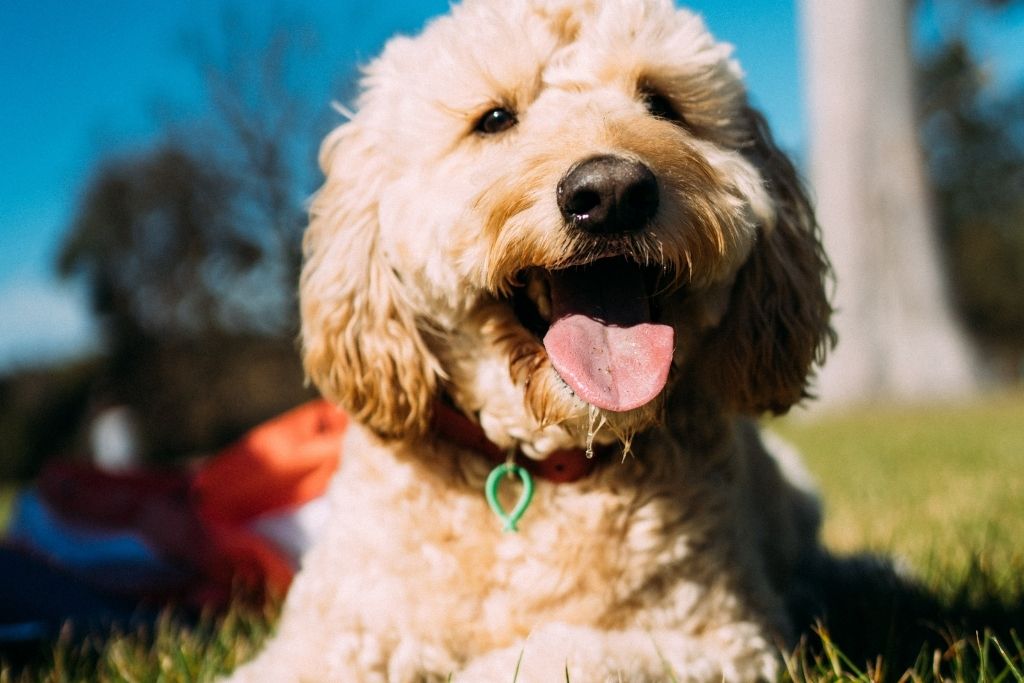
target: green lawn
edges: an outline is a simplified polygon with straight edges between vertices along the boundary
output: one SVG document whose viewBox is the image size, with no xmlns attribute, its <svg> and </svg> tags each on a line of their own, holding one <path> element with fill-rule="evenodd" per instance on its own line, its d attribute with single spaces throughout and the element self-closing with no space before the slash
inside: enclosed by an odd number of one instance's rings
<svg viewBox="0 0 1024 683">
<path fill-rule="evenodd" d="M 966 405 L 942 405 L 925 408 L 883 408 L 865 409 L 839 416 L 811 419 L 795 416 L 773 423 L 772 428 L 798 446 L 820 486 L 826 514 L 824 533 L 827 545 L 839 551 L 874 550 L 894 554 L 925 575 L 963 572 L 976 557 L 995 564 L 992 569 L 1022 565 L 1024 551 L 1024 393 L 1000 395 Z"/>
<path fill-rule="evenodd" d="M 804 653 L 802 660 L 810 669 L 792 677 L 798 680 L 874 680 L 878 670 L 886 670 L 888 680 L 1013 681 L 1024 683 L 1024 467 L 1024 392 L 996 395 L 964 405 L 941 404 L 925 407 L 867 407 L 838 415 L 810 416 L 797 414 L 772 422 L 769 427 L 797 446 L 818 482 L 825 507 L 824 542 L 839 555 L 869 551 L 893 558 L 917 583 L 928 607 L 920 608 L 918 596 L 893 602 L 893 611 L 905 610 L 899 628 L 915 633 L 914 628 L 942 635 L 940 649 L 903 642 L 904 657 L 919 654 L 918 662 L 845 662 L 840 652 L 852 643 L 815 642 L 816 657 Z"/>
<path fill-rule="evenodd" d="M 906 681 L 1024 682 L 1024 393 L 997 395 L 967 405 L 908 408 L 878 407 L 827 417 L 790 416 L 769 426 L 799 447 L 819 483 L 826 505 L 825 542 L 839 554 L 870 550 L 899 558 L 920 582 L 921 593 L 929 605 L 938 604 L 959 626 L 937 619 L 923 626 L 946 635 L 938 647 L 911 644 L 908 662 L 845 655 L 854 645 L 824 631 L 793 657 L 784 680 L 808 681 L 881 680 Z M 207 681 L 247 656 L 267 632 L 265 614 L 233 614 L 222 622 L 208 621 L 193 630 L 162 623 L 154 637 L 125 636 L 86 653 L 58 645 L 46 664 L 16 676 L 0 669 L 0 683 L 39 681 Z M 910 612 L 906 622 L 921 626 Z"/>
</svg>

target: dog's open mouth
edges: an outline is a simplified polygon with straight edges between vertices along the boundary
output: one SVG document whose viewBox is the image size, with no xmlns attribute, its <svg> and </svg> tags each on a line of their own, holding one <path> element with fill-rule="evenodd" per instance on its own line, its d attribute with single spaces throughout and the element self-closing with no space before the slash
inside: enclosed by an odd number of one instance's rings
<svg viewBox="0 0 1024 683">
<path fill-rule="evenodd" d="M 657 273 L 624 257 L 614 257 L 557 270 L 529 269 L 522 274 L 522 287 L 517 287 L 512 302 L 520 322 L 541 339 L 556 372 L 579 397 L 596 407 L 613 412 L 625 412 L 649 403 L 661 392 L 667 382 L 673 354 L 674 334 L 672 327 L 655 322 L 656 312 L 652 303 L 652 293 L 657 285 Z"/>
</svg>

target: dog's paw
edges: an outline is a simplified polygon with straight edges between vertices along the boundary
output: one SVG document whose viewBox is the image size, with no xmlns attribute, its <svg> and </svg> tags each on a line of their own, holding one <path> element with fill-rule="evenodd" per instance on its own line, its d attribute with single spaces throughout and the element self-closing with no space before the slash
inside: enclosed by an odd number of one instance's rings
<svg viewBox="0 0 1024 683">
<path fill-rule="evenodd" d="M 494 683 L 498 681 L 517 681 L 517 683 L 525 683 L 529 680 L 518 674 L 521 658 L 523 651 L 523 645 L 519 644 L 504 649 L 491 651 L 468 662 L 454 679 L 454 683 Z"/>
<path fill-rule="evenodd" d="M 701 682 L 732 681 L 738 683 L 750 681 L 773 680 L 777 671 L 777 655 L 761 637 L 744 632 L 741 638 L 730 639 L 722 633 L 710 638 L 698 638 L 678 632 L 654 632 L 643 629 L 612 631 L 555 623 L 538 628 L 522 643 L 475 660 L 455 681 L 469 683 L 515 680 L 519 683 L 548 683 L 562 680 L 617 683 L 626 680 L 637 683 L 671 680 Z"/>
<path fill-rule="evenodd" d="M 402 639 L 391 653 L 388 660 L 387 683 L 419 683 L 425 681 L 448 681 L 448 676 L 457 669 L 457 663 L 447 648 L 413 639 Z"/>
<path fill-rule="evenodd" d="M 470 662 L 456 679 L 456 683 L 492 683 L 496 681 L 514 680 L 518 683 L 546 683 L 565 680 L 596 682 L 625 680 L 636 681 L 654 680 L 637 675 L 638 669 L 633 669 L 628 677 L 622 678 L 627 671 L 606 655 L 607 633 L 599 630 L 554 623 L 535 629 L 525 641 L 501 650 L 493 651 Z"/>
</svg>

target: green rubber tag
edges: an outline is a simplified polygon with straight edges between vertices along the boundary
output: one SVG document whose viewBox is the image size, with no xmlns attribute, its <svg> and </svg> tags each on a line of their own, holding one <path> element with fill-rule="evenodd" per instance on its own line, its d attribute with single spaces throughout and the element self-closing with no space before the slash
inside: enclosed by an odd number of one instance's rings
<svg viewBox="0 0 1024 683">
<path fill-rule="evenodd" d="M 493 512 L 504 522 L 503 531 L 508 532 L 518 532 L 517 524 L 532 501 L 534 486 L 532 477 L 528 471 L 518 465 L 507 463 L 503 463 L 492 470 L 487 479 L 485 487 L 486 499 Z M 522 482 L 523 490 L 517 502 L 510 513 L 506 513 L 498 498 L 498 489 L 508 473 L 514 474 Z"/>
</svg>

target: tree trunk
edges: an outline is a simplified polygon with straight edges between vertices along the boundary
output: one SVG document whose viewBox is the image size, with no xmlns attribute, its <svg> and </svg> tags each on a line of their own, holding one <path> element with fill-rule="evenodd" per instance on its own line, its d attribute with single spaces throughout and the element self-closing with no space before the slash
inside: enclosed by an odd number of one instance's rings
<svg viewBox="0 0 1024 683">
<path fill-rule="evenodd" d="M 877 399 L 928 399 L 969 394 L 977 389 L 979 377 L 974 353 L 953 316 L 940 261 L 922 155 L 918 145 L 914 106 L 908 4 L 895 0 L 802 0 L 811 130 L 810 176 L 826 247 L 837 273 L 835 322 L 840 344 L 819 376 L 818 393 L 826 407 Z"/>
</svg>

